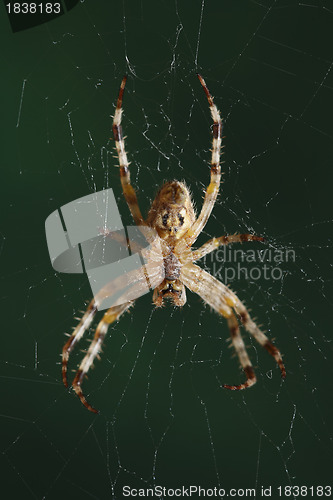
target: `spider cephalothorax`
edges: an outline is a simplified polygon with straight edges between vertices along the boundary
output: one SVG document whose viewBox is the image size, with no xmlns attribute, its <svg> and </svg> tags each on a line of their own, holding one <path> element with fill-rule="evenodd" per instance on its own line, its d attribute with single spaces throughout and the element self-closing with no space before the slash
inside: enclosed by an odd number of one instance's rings
<svg viewBox="0 0 333 500">
<path fill-rule="evenodd" d="M 193 224 L 195 220 L 195 214 L 194 209 L 189 191 L 183 182 L 176 181 L 172 181 L 164 184 L 158 193 L 149 211 L 147 219 L 147 224 L 151 227 L 155 228 L 159 236 L 171 246 L 184 235 Z"/>
<path fill-rule="evenodd" d="M 121 124 L 123 95 L 126 82 L 126 76 L 122 81 L 113 122 L 113 132 L 119 161 L 120 175 L 123 193 L 135 222 L 139 226 L 147 226 L 155 230 L 158 236 L 158 245 L 162 252 L 163 264 L 157 264 L 163 266 L 164 278 L 161 284 L 157 280 L 153 295 L 153 301 L 156 307 L 162 306 L 165 298 L 172 299 L 175 306 L 183 306 L 186 302 L 185 287 L 197 294 L 219 314 L 227 320 L 231 339 L 246 377 L 245 381 L 238 385 L 222 385 L 229 390 L 240 390 L 252 386 L 257 380 L 240 332 L 239 323 L 273 356 L 279 367 L 283 378 L 286 374 L 280 351 L 256 325 L 242 302 L 229 288 L 198 266 L 193 263 L 222 245 L 250 241 L 263 241 L 262 237 L 250 234 L 227 235 L 211 239 L 198 249 L 192 250 L 192 246 L 205 226 L 213 208 L 218 192 L 221 178 L 220 155 L 222 136 L 222 122 L 220 114 L 202 77 L 198 75 L 208 101 L 213 122 L 213 133 L 210 181 L 206 191 L 203 205 L 200 214 L 196 217 L 189 191 L 183 182 L 175 181 L 168 182 L 163 185 L 152 204 L 146 220 L 142 216 L 135 192 L 130 181 L 130 174 Z M 83 404 L 92 412 L 97 412 L 87 401 L 83 394 L 81 386 L 84 378 L 101 350 L 102 344 L 110 324 L 119 319 L 121 315 L 133 305 L 133 301 L 128 300 L 110 308 L 104 315 L 97 327 L 93 340 L 76 373 L 73 383 L 73 388 Z M 67 386 L 67 366 L 70 352 L 91 324 L 100 304 L 105 296 L 102 289 L 91 302 L 82 318 L 63 348 L 62 359 L 62 367 L 63 383 Z M 111 282 L 108 289 L 117 289 L 117 283 Z"/>
</svg>

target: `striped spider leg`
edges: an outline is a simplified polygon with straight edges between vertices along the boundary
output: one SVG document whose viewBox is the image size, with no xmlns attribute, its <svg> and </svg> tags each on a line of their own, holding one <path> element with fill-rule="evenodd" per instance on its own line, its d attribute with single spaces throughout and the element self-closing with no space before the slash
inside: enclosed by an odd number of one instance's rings
<svg viewBox="0 0 333 500">
<path fill-rule="evenodd" d="M 200 214 L 188 231 L 184 238 L 180 240 L 176 248 L 179 253 L 182 253 L 192 246 L 205 226 L 213 209 L 219 190 L 221 179 L 221 172 L 220 161 L 222 138 L 223 123 L 218 109 L 215 104 L 207 86 L 202 76 L 199 74 L 197 75 L 206 95 L 208 102 L 212 119 L 213 119 L 213 137 L 211 155 L 210 182 L 206 190 L 203 205 Z"/>
<path fill-rule="evenodd" d="M 124 196 L 134 220 L 135 224 L 139 226 L 145 223 L 141 213 L 135 191 L 131 184 L 130 177 L 129 163 L 125 149 L 125 145 L 121 123 L 122 117 L 122 103 L 124 91 L 127 79 L 127 76 L 124 76 L 121 84 L 113 121 L 113 133 L 115 141 L 120 170 L 120 178 Z"/>
<path fill-rule="evenodd" d="M 85 356 L 80 364 L 73 381 L 72 386 L 82 403 L 86 408 L 94 413 L 99 412 L 89 404 L 83 394 L 81 386 L 83 379 L 92 365 L 95 358 L 99 357 L 99 353 L 104 339 L 110 325 L 112 323 L 119 319 L 122 314 L 133 304 L 129 302 L 124 304 L 110 308 L 104 315 L 102 319 L 98 324 L 94 337 Z M 89 327 L 97 310 L 97 302 L 94 298 L 90 303 L 86 312 L 64 346 L 62 353 L 62 376 L 64 385 L 68 388 L 67 373 L 69 356 L 75 345 L 82 337 Z"/>
<path fill-rule="evenodd" d="M 102 345 L 110 325 L 119 319 L 121 315 L 131 307 L 132 302 L 128 302 L 123 304 L 112 307 L 107 310 L 102 319 L 98 324 L 92 341 L 87 352 L 79 366 L 72 384 L 73 388 L 83 405 L 89 410 L 94 413 L 99 413 L 87 400 L 82 391 L 82 383 L 84 378 L 93 364 L 95 358 L 100 359 L 99 353 L 101 352 Z"/>
<path fill-rule="evenodd" d="M 219 111 L 216 106 L 207 86 L 202 76 L 198 74 L 199 80 L 203 88 L 207 98 L 213 122 L 213 137 L 211 154 L 210 183 L 206 190 L 204 201 L 200 214 L 188 231 L 184 239 L 181 239 L 176 248 L 179 253 L 186 252 L 186 250 L 192 246 L 204 228 L 207 222 L 215 204 L 219 190 L 221 181 L 221 172 L 220 161 L 222 138 L 223 123 Z M 263 241 L 264 238 L 254 235 L 246 234 L 234 235 L 223 236 L 219 238 L 214 238 L 209 241 L 202 247 L 191 254 L 191 261 L 198 260 L 208 253 L 223 245 L 236 242 L 254 241 Z"/>
<path fill-rule="evenodd" d="M 77 371 L 72 384 L 74 390 L 80 399 L 84 406 L 94 413 L 99 413 L 87 401 L 83 394 L 81 386 L 83 379 L 92 365 L 96 357 L 99 358 L 99 353 L 101 349 L 103 341 L 110 325 L 119 319 L 121 315 L 133 305 L 133 301 L 128 301 L 124 300 L 121 304 L 121 298 L 117 300 L 116 304 L 107 310 L 102 319 L 98 324 L 94 337 Z M 69 357 L 74 347 L 82 338 L 84 334 L 90 327 L 99 307 L 102 303 L 105 297 L 109 297 L 123 290 L 125 284 L 123 275 L 111 282 L 98 293 L 90 303 L 86 311 L 71 335 L 63 347 L 62 354 L 62 379 L 65 387 L 69 387 L 67 378 Z M 135 272 L 133 272 L 124 277 L 130 283 L 133 281 L 132 287 L 141 287 L 142 279 L 140 283 L 140 276 L 136 280 Z"/>
<path fill-rule="evenodd" d="M 113 121 L 113 133 L 115 141 L 120 171 L 120 176 L 123 193 L 135 223 L 138 227 L 144 225 L 144 220 L 140 210 L 135 192 L 131 184 L 130 179 L 129 163 L 127 157 L 121 123 L 122 113 L 122 100 L 127 78 L 125 75 L 121 84 Z M 95 358 L 99 356 L 102 344 L 108 329 L 109 325 L 118 320 L 123 313 L 134 303 L 131 301 L 110 308 L 104 315 L 102 319 L 98 324 L 93 340 L 77 371 L 74 379 L 72 385 L 76 393 L 85 407 L 97 414 L 97 410 L 90 405 L 83 394 L 81 386 L 83 379 L 92 365 Z M 65 386 L 68 387 L 67 377 L 69 356 L 76 344 L 80 341 L 84 334 L 89 328 L 105 295 L 110 296 L 110 287 L 113 287 L 112 293 L 115 293 L 124 286 L 124 278 L 120 277 L 117 285 L 117 280 L 109 284 L 106 290 L 101 290 L 98 295 L 90 303 L 86 311 L 66 343 L 63 347 L 62 354 L 62 379 Z M 150 242 L 154 239 L 145 232 L 147 238 Z M 133 244 L 137 246 L 137 242 L 132 242 L 132 250 L 134 249 Z M 117 241 L 117 235 L 114 234 L 113 236 Z M 129 274 L 126 278 L 130 279 Z M 142 286 L 139 282 L 139 287 Z"/>
<path fill-rule="evenodd" d="M 210 183 L 207 188 L 202 208 L 200 213 L 196 221 L 186 235 L 186 240 L 189 245 L 192 245 L 204 228 L 214 206 L 219 190 L 221 179 L 220 156 L 222 140 L 222 120 L 220 116 L 220 113 L 216 106 L 204 80 L 201 75 L 197 75 L 205 93 L 209 104 L 212 120 L 213 118 L 213 136 L 211 156 Z"/>
<path fill-rule="evenodd" d="M 198 295 L 218 313 L 227 319 L 232 342 L 246 376 L 246 381 L 239 385 L 223 385 L 223 387 L 232 390 L 240 390 L 245 389 L 256 383 L 256 377 L 253 368 L 245 347 L 240 331 L 238 321 L 233 310 L 237 314 L 246 330 L 254 337 L 254 339 L 272 355 L 280 368 L 282 378 L 285 378 L 286 372 L 282 359 L 281 353 L 278 349 L 259 328 L 253 321 L 244 305 L 230 289 L 211 275 L 199 267 L 194 264 L 187 264 L 182 267 L 180 279 L 185 286 Z"/>
<path fill-rule="evenodd" d="M 263 237 L 251 234 L 236 234 L 232 235 L 225 235 L 221 237 L 216 238 L 212 238 L 212 239 L 208 241 L 198 249 L 194 251 L 192 251 L 191 255 L 191 259 L 193 262 L 198 260 L 210 253 L 218 248 L 223 245 L 227 245 L 233 243 L 241 243 L 249 241 L 264 241 Z"/>
</svg>

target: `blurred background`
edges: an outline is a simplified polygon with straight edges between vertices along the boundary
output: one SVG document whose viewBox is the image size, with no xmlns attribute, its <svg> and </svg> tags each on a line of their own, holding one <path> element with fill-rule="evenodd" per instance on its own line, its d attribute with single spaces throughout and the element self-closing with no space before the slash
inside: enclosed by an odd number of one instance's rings
<svg viewBox="0 0 333 500">
<path fill-rule="evenodd" d="M 328 2 L 270 0 L 233 2 L 224 0 L 159 2 L 126 0 L 119 2 L 84 0 L 57 18 L 31 28 L 12 30 L 4 4 L 0 15 L 1 59 L 2 171 L 1 264 L 2 342 L 1 357 L 1 484 L 7 498 L 88 499 L 123 498 L 123 487 L 144 488 L 160 485 L 170 488 L 194 485 L 210 488 L 250 488 L 273 487 L 272 498 L 278 498 L 277 486 L 326 485 L 331 482 L 332 452 L 332 197 L 333 12 Z M 109 329 L 102 356 L 84 384 L 84 393 L 101 414 L 88 413 L 72 391 L 62 386 L 60 359 L 62 346 L 92 295 L 85 275 L 59 274 L 51 268 L 43 226 L 48 215 L 63 205 L 88 194 L 111 187 L 115 193 L 124 226 L 133 222 L 122 196 L 111 131 L 114 109 L 122 76 L 128 74 L 124 103 L 123 125 L 133 181 L 144 214 L 165 180 L 184 180 L 190 188 L 198 211 L 209 179 L 211 120 L 206 99 L 195 73 L 202 73 L 224 119 L 223 185 L 213 213 L 197 245 L 216 235 L 251 232 L 265 236 L 265 244 L 249 243 L 237 247 L 256 256 L 253 262 L 208 257 L 201 265 L 221 280 L 226 268 L 245 269 L 228 282 L 283 353 L 288 376 L 283 383 L 274 360 L 243 331 L 244 338 L 259 381 L 249 391 L 229 392 L 220 385 L 239 383 L 245 378 L 226 341 L 229 335 L 226 323 L 188 291 L 188 302 L 181 311 L 170 305 L 154 311 L 151 294 L 141 297 L 131 311 Z M 70 369 L 75 371 L 94 332 L 92 328 L 70 358 Z"/>
</svg>

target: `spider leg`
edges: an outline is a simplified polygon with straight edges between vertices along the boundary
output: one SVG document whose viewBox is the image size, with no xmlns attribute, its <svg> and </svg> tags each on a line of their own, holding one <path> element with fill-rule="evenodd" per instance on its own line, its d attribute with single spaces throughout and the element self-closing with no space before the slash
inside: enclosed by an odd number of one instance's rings
<svg viewBox="0 0 333 500">
<path fill-rule="evenodd" d="M 227 235 L 217 238 L 213 238 L 207 242 L 198 249 L 191 253 L 191 257 L 193 262 L 198 260 L 215 250 L 219 247 L 223 245 L 227 245 L 233 243 L 241 243 L 249 241 L 264 241 L 264 238 L 256 235 L 250 234 L 235 234 L 233 235 Z"/>
<path fill-rule="evenodd" d="M 256 377 L 250 360 L 246 350 L 244 342 L 241 335 L 238 322 L 236 317 L 232 312 L 232 315 L 227 319 L 231 337 L 232 343 L 234 347 L 239 359 L 244 372 L 247 378 L 245 382 L 239 385 L 230 385 L 224 384 L 223 387 L 232 390 L 242 390 L 248 388 L 256 383 Z"/>
<path fill-rule="evenodd" d="M 275 360 L 280 369 L 282 378 L 286 378 L 286 370 L 282 358 L 281 352 L 260 329 L 252 319 L 249 314 L 245 306 L 233 292 L 227 287 L 221 283 L 222 287 L 226 289 L 233 297 L 235 302 L 233 308 L 239 316 L 242 323 L 244 327 L 254 338 L 261 346 L 265 348 L 268 352 Z"/>
<path fill-rule="evenodd" d="M 219 111 L 214 103 L 213 99 L 202 76 L 198 74 L 198 77 L 206 95 L 210 109 L 212 120 L 213 118 L 213 134 L 210 177 L 210 183 L 207 188 L 205 195 L 204 202 L 199 216 L 185 237 L 187 245 L 191 246 L 204 228 L 214 206 L 217 196 L 221 179 L 220 154 L 222 139 L 222 122 Z"/>
<path fill-rule="evenodd" d="M 180 279 L 188 289 L 196 293 L 216 311 L 228 319 L 232 314 L 231 307 L 238 314 L 244 327 L 255 339 L 263 347 L 273 356 L 280 369 L 282 378 L 285 378 L 286 372 L 280 351 L 259 328 L 253 321 L 244 305 L 232 291 L 226 286 L 201 268 L 194 264 L 187 264 L 181 269 Z M 233 334 L 232 329 L 234 326 L 231 322 L 229 326 L 231 330 L 231 338 L 238 333 L 236 332 Z M 251 378 L 251 373 L 245 372 L 248 378 Z"/>
<path fill-rule="evenodd" d="M 127 155 L 125 149 L 125 145 L 121 123 L 122 115 L 122 103 L 124 90 L 127 78 L 127 76 L 124 76 L 121 84 L 115 112 L 113 122 L 113 133 L 115 141 L 120 170 L 120 177 L 124 196 L 132 215 L 136 225 L 142 225 L 144 222 L 138 203 L 136 194 L 131 184 L 130 179 L 129 163 L 127 159 Z"/>
<path fill-rule="evenodd" d="M 232 390 L 240 390 L 248 388 L 256 383 L 256 377 L 242 338 L 240 332 L 239 325 L 236 317 L 232 310 L 236 303 L 237 299 L 231 291 L 207 272 L 195 265 L 191 264 L 183 267 L 180 280 L 192 291 L 196 293 L 218 313 L 227 319 L 230 332 L 231 339 L 236 352 L 239 358 L 241 365 L 246 376 L 246 381 L 239 385 L 223 385 L 223 387 Z"/>
<path fill-rule="evenodd" d="M 74 390 L 82 403 L 87 409 L 94 413 L 98 413 L 99 412 L 88 403 L 82 391 L 82 385 L 83 379 L 88 372 L 94 361 L 101 351 L 102 344 L 110 324 L 119 319 L 119 318 L 134 302 L 128 302 L 126 303 L 112 307 L 105 313 L 103 318 L 98 325 L 93 339 L 86 354 L 81 363 L 77 371 L 72 385 Z"/>
<path fill-rule="evenodd" d="M 182 266 L 179 279 L 183 284 L 193 292 L 197 294 L 211 307 L 226 318 L 230 317 L 232 313 L 232 308 L 237 304 L 238 299 L 232 291 L 211 275 L 195 264 L 190 263 Z"/>
<path fill-rule="evenodd" d="M 260 345 L 266 349 L 271 356 L 273 356 L 280 369 L 282 378 L 286 378 L 286 370 L 283 362 L 281 353 L 279 350 L 259 328 L 251 318 L 246 308 L 242 302 L 238 300 L 237 304 L 234 308 L 238 314 L 244 327 L 255 339 Z"/>
<path fill-rule="evenodd" d="M 85 332 L 89 328 L 98 309 L 106 298 L 110 298 L 122 292 L 122 295 L 113 302 L 113 307 L 127 303 L 147 292 L 149 287 L 153 288 L 161 281 L 160 274 L 160 261 L 150 263 L 148 272 L 145 265 L 141 268 L 135 269 L 119 276 L 111 281 L 98 292 L 90 303 L 86 311 L 68 340 L 63 347 L 62 352 L 62 377 L 64 385 L 68 387 L 67 375 L 69 356 L 74 347 L 81 339 Z M 145 251 L 142 253 L 149 256 L 149 252 Z"/>
<path fill-rule="evenodd" d="M 94 298 L 90 303 L 87 309 L 79 323 L 74 330 L 72 334 L 68 340 L 63 347 L 62 352 L 62 379 L 65 387 L 68 387 L 67 372 L 69 356 L 75 345 L 82 337 L 85 331 L 89 328 L 92 321 L 97 311 L 97 305 Z"/>
</svg>

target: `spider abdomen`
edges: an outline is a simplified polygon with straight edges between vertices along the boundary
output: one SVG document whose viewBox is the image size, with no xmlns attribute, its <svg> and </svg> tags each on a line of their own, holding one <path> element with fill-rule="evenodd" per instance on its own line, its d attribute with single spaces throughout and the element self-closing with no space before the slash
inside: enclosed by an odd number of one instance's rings
<svg viewBox="0 0 333 500">
<path fill-rule="evenodd" d="M 165 279 L 168 281 L 174 281 L 178 279 L 180 275 L 181 265 L 180 261 L 179 260 L 172 251 L 164 258 L 164 263 Z"/>
</svg>

